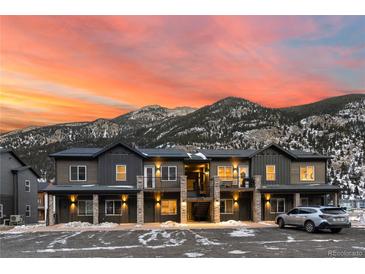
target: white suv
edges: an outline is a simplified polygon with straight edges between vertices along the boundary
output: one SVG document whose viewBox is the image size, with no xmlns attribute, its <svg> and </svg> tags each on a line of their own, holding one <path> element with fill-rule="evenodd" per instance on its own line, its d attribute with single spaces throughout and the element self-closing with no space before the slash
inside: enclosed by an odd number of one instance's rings
<svg viewBox="0 0 365 274">
<path fill-rule="evenodd" d="M 287 213 L 281 214 L 276 217 L 275 222 L 280 228 L 284 228 L 287 225 L 293 226 L 304 227 L 306 231 L 312 233 L 319 229 L 330 229 L 332 233 L 339 233 L 343 228 L 347 228 L 351 227 L 351 223 L 349 220 L 349 216 L 346 211 L 341 208 L 337 207 L 325 206 L 319 207 L 297 207 L 293 209 Z"/>
</svg>

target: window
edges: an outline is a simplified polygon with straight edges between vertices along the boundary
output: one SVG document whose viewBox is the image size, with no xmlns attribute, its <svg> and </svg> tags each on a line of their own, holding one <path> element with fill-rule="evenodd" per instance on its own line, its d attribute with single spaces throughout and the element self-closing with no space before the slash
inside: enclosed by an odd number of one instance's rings
<svg viewBox="0 0 365 274">
<path fill-rule="evenodd" d="M 76 165 L 74 166 L 70 166 L 70 181 L 85 181 L 87 180 L 86 171 L 86 166 L 84 165 Z"/>
<path fill-rule="evenodd" d="M 161 200 L 161 215 L 176 215 L 177 213 L 177 201 L 175 200 Z"/>
<path fill-rule="evenodd" d="M 166 181 L 176 181 L 177 175 L 177 167 L 175 166 L 162 166 L 161 169 L 161 180 Z"/>
<path fill-rule="evenodd" d="M 233 178 L 233 167 L 231 166 L 218 166 L 217 173 L 218 171 L 218 177 L 222 180 L 232 180 Z"/>
<path fill-rule="evenodd" d="M 3 218 L 3 204 L 0 204 L 0 218 Z"/>
<path fill-rule="evenodd" d="M 78 200 L 78 216 L 92 216 L 93 214 L 93 201 L 91 200 Z"/>
<path fill-rule="evenodd" d="M 233 199 L 221 199 L 220 204 L 220 213 L 223 214 L 233 214 Z"/>
<path fill-rule="evenodd" d="M 249 167 L 247 166 L 239 166 L 239 185 L 240 187 L 244 187 L 245 185 L 246 179 L 250 178 L 249 177 Z"/>
<path fill-rule="evenodd" d="M 108 215 L 122 215 L 121 206 L 122 205 L 120 200 L 106 200 L 105 203 L 105 214 Z"/>
<path fill-rule="evenodd" d="M 25 190 L 26 192 L 30 192 L 30 181 L 29 180 L 25 180 Z"/>
<path fill-rule="evenodd" d="M 127 177 L 126 165 L 116 165 L 116 181 L 126 181 Z"/>
<path fill-rule="evenodd" d="M 276 169 L 275 165 L 266 165 L 266 181 L 275 181 L 276 179 Z"/>
<path fill-rule="evenodd" d="M 270 212 L 273 213 L 284 213 L 285 211 L 285 198 L 274 198 L 270 199 L 271 208 Z"/>
<path fill-rule="evenodd" d="M 26 209 L 25 216 L 27 217 L 31 217 L 31 206 L 30 205 L 26 205 Z"/>
<path fill-rule="evenodd" d="M 300 167 L 300 181 L 315 181 L 314 166 L 303 166 L 305 167 Z"/>
<path fill-rule="evenodd" d="M 306 196 L 305 198 L 300 198 L 300 205 L 303 206 L 308 206 L 309 204 L 309 200 Z"/>
</svg>

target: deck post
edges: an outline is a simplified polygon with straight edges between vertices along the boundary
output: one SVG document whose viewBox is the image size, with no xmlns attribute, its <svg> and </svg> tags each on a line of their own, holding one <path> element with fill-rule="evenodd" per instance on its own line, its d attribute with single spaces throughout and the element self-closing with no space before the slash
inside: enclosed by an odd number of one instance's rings
<svg viewBox="0 0 365 274">
<path fill-rule="evenodd" d="M 184 175 L 180 177 L 180 223 L 184 223 L 183 224 L 187 223 L 187 176 Z"/>
<path fill-rule="evenodd" d="M 300 197 L 300 193 L 294 193 L 294 207 L 297 207 L 301 205 Z"/>
<path fill-rule="evenodd" d="M 261 203 L 262 205 L 261 197 L 261 193 L 259 190 L 260 187 L 261 189 L 261 175 L 255 175 L 254 177 L 255 185 L 255 189 L 253 193 L 252 209 L 253 211 L 253 220 L 254 222 L 258 222 L 262 220 L 262 208 Z"/>
<path fill-rule="evenodd" d="M 139 224 L 143 224 L 144 222 L 144 201 L 143 182 L 143 176 L 137 176 L 137 190 L 139 190 L 139 192 L 137 194 L 137 223 Z"/>
<path fill-rule="evenodd" d="M 55 206 L 56 208 L 55 201 L 55 196 L 53 195 L 48 195 L 48 225 L 55 225 Z"/>
<path fill-rule="evenodd" d="M 99 198 L 98 194 L 93 194 L 93 224 L 95 225 L 99 223 Z"/>
<path fill-rule="evenodd" d="M 213 183 L 213 222 L 215 223 L 219 223 L 220 221 L 220 179 L 218 176 L 214 176 Z"/>
</svg>

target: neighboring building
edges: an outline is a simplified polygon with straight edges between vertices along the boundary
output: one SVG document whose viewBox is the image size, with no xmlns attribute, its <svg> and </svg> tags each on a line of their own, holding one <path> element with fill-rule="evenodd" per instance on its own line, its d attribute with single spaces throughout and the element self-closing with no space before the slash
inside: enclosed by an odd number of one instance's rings
<svg viewBox="0 0 365 274">
<path fill-rule="evenodd" d="M 0 149 L 0 164 L 1 168 L 0 179 L 0 224 L 4 224 L 4 220 L 9 220 L 10 215 L 23 215 L 25 224 L 37 223 L 38 219 L 38 210 L 37 201 L 38 183 L 39 175 L 30 167 L 25 164 L 12 150 L 4 149 Z"/>
<path fill-rule="evenodd" d="M 179 149 L 135 149 L 118 142 L 105 148 L 72 148 L 49 155 L 55 159 L 56 180 L 54 184 L 47 187 L 45 191 L 48 195 L 49 224 L 73 221 L 132 223 L 175 221 L 177 222 L 198 221 L 218 222 L 228 220 L 273 220 L 276 215 L 285 212 L 298 205 L 319 205 L 338 204 L 339 187 L 327 184 L 327 156 L 300 151 L 288 151 L 274 144 L 259 150 L 201 150 L 191 154 Z"/>
</svg>

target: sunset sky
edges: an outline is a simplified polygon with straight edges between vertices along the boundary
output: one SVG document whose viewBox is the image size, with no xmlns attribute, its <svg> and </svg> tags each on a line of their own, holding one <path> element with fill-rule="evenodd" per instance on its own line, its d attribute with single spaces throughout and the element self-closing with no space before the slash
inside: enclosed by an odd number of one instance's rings
<svg viewBox="0 0 365 274">
<path fill-rule="evenodd" d="M 45 125 L 64 122 L 93 120 L 97 118 L 112 118 L 146 105 L 157 104 L 168 107 L 185 106 L 200 107 L 228 96 L 239 96 L 270 107 L 281 107 L 313 102 L 327 97 L 352 93 L 365 93 L 365 17 L 343 16 L 227 16 L 44 16 L 0 17 L 0 68 L 1 132 L 34 125 Z"/>
</svg>

